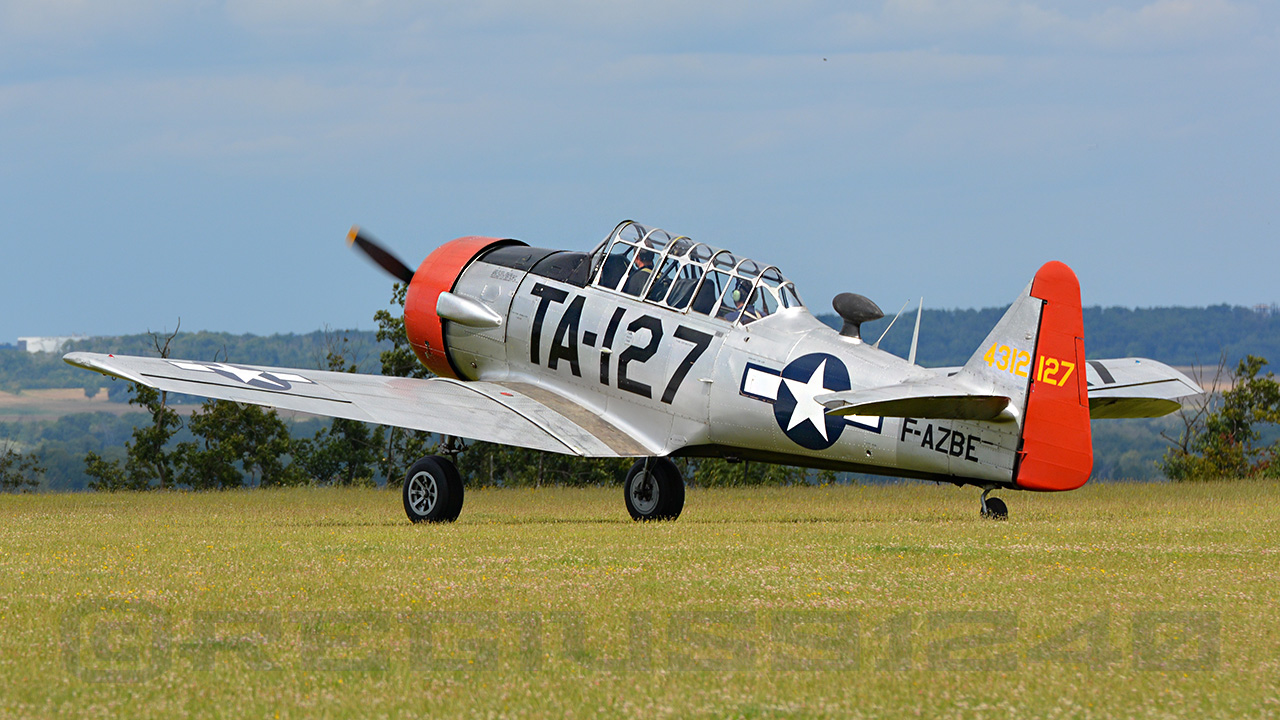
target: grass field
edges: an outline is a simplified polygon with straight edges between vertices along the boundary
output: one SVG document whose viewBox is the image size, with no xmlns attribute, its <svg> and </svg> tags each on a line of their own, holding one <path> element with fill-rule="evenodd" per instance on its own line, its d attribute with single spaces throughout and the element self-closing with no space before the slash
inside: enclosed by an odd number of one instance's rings
<svg viewBox="0 0 1280 720">
<path fill-rule="evenodd" d="M 470 491 L 460 522 L 450 526 L 410 526 L 395 491 L 319 489 L 214 493 L 0 496 L 0 717 L 341 717 L 884 717 L 1266 717 L 1280 715 L 1280 484 L 1240 482 L 1189 486 L 1104 484 L 1065 494 L 1004 493 L 1013 517 L 1003 524 L 977 518 L 977 491 L 910 483 L 889 486 L 689 491 L 685 514 L 675 523 L 640 525 L 627 519 L 619 489 Z"/>
</svg>

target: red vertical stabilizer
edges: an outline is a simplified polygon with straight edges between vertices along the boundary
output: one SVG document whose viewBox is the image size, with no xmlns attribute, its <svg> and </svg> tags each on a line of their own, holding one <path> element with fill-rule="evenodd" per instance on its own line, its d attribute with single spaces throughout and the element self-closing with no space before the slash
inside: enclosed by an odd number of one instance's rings
<svg viewBox="0 0 1280 720">
<path fill-rule="evenodd" d="M 1022 441 L 1015 470 L 1015 482 L 1021 488 L 1040 491 L 1062 491 L 1076 489 L 1088 482 L 1093 462 L 1085 364 L 1084 336 L 1079 284 L 1076 275 L 1066 264 L 1054 261 L 1044 265 L 1035 275 L 1030 295 L 1044 301 L 1024 418 Z"/>
</svg>

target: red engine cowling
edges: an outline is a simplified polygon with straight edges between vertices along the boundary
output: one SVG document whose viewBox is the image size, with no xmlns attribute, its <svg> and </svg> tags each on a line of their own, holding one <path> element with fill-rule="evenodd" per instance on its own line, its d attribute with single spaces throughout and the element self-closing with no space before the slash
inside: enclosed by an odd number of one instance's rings
<svg viewBox="0 0 1280 720">
<path fill-rule="evenodd" d="M 405 321 L 408 338 L 417 357 L 438 377 L 460 378 L 450 359 L 444 336 L 443 322 L 435 310 L 440 293 L 452 291 L 458 278 L 475 257 L 494 245 L 515 243 L 519 241 L 487 237 L 469 236 L 453 240 L 440 246 L 423 261 L 415 273 L 406 294 Z"/>
</svg>

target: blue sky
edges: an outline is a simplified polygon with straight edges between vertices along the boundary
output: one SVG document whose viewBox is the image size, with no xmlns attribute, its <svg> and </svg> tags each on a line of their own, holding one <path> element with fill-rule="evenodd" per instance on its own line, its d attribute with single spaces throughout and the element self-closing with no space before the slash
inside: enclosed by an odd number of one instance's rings
<svg viewBox="0 0 1280 720">
<path fill-rule="evenodd" d="M 589 249 L 623 218 L 635 219 L 780 265 L 815 312 L 825 312 L 837 291 L 861 292 L 890 312 L 919 294 L 931 308 L 1006 305 L 1045 260 L 1061 259 L 1077 270 L 1087 305 L 1147 306 L 1276 303 L 1280 249 L 1280 3 L 1239 0 L 890 0 L 886 2 L 430 2 L 303 0 L 0 0 L 0 223 L 7 235 L 0 271 L 0 343 L 24 335 L 132 333 L 174 327 L 261 333 L 372 326 L 371 316 L 389 296 L 389 280 L 343 245 L 348 226 L 361 223 L 414 267 L 435 245 L 467 233 L 515 237 L 540 246 Z"/>
</svg>

